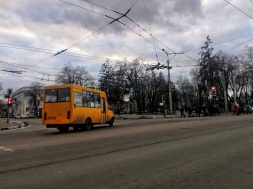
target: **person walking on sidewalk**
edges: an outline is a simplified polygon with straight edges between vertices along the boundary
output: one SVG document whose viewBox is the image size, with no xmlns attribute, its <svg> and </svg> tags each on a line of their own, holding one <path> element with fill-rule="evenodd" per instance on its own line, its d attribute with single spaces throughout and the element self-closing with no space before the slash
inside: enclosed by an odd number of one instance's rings
<svg viewBox="0 0 253 189">
<path fill-rule="evenodd" d="M 233 103 L 233 107 L 232 105 L 233 111 L 233 115 L 236 115 L 234 114 L 238 115 L 238 108 L 237 103 Z"/>
<path fill-rule="evenodd" d="M 184 106 L 181 105 L 180 109 L 181 115 L 181 119 L 184 115 L 185 118 L 185 111 Z"/>
</svg>

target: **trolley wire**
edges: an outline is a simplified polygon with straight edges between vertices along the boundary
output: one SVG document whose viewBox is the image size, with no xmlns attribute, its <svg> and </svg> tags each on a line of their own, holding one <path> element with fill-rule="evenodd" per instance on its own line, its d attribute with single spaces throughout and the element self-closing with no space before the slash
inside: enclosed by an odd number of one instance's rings
<svg viewBox="0 0 253 189">
<path fill-rule="evenodd" d="M 253 19 L 253 17 L 248 14 L 237 7 L 231 3 L 226 0 L 223 0 L 232 6 L 245 15 L 252 19 Z"/>
<path fill-rule="evenodd" d="M 31 47 L 19 45 L 4 43 L 0 43 L 0 45 L 0 47 L 9 48 L 17 49 L 22 50 L 32 51 L 35 52 L 50 53 L 54 54 L 58 52 L 56 50 L 41 48 Z M 67 56 L 71 56 L 83 58 L 97 60 L 102 60 L 100 61 L 108 60 L 116 62 L 121 60 L 106 58 L 107 57 L 92 56 L 78 53 L 64 52 L 62 54 Z M 5 44 L 3 45 L 1 45 L 1 44 Z M 34 65 L 33 67 L 35 67 Z"/>
<path fill-rule="evenodd" d="M 249 35 L 237 38 L 231 39 L 229 40 L 216 43 L 211 44 L 214 46 L 222 44 L 233 41 L 244 38 L 251 36 L 253 36 L 253 34 L 252 34 L 250 35 Z M 195 48 L 197 49 L 187 50 L 183 52 L 185 53 L 191 52 L 194 51 L 199 50 L 202 48 Z"/>
<path fill-rule="evenodd" d="M 35 66 L 36 65 L 44 62 L 68 50 L 74 46 L 78 44 L 89 37 L 99 32 L 111 24 L 117 21 L 123 17 L 124 17 L 129 13 L 131 9 L 135 4 L 138 0 L 135 1 L 135 2 L 127 12 L 123 15 L 117 18 L 112 18 L 110 19 L 114 19 L 108 24 L 107 24 L 101 28 L 87 36 L 78 41 L 67 48 L 58 52 L 52 56 L 49 57 L 32 65 L 33 66 Z M 86 10 L 88 10 L 94 13 L 110 18 L 110 17 L 106 15 L 101 14 L 97 12 L 84 8 Z M 59 0 L 65 3 L 67 3 L 71 5 L 75 5 L 74 4 L 61 0 Z M 75 6 L 77 6 L 76 4 Z"/>
<path fill-rule="evenodd" d="M 32 65 L 33 66 L 37 65 L 46 61 L 47 60 L 52 58 L 66 51 L 79 43 L 83 41 L 89 37 L 95 34 L 96 33 L 97 33 L 102 30 L 106 27 L 112 23 L 110 23 L 106 25 L 99 29 L 94 32 L 93 32 L 89 35 L 85 37 L 73 44 L 67 48 L 58 52 L 55 54 L 43 60 Z"/>
<path fill-rule="evenodd" d="M 226 50 L 227 51 L 229 51 L 238 47 L 244 44 L 253 40 L 253 38 L 250 39 L 242 43 L 235 46 L 231 48 Z"/>
<path fill-rule="evenodd" d="M 146 0 L 143 0 L 143 2 L 144 6 L 147 19 L 149 27 L 150 32 L 152 35 L 151 25 L 150 24 L 148 15 L 146 6 L 145 1 Z M 159 62 L 157 53 L 156 48 L 154 45 L 155 55 L 156 53 L 157 62 Z M 152 36 L 152 41 L 154 44 L 154 39 Z"/>
<path fill-rule="evenodd" d="M 38 71 L 27 68 L 26 69 L 26 65 L 22 65 L 8 62 L 4 61 L 1 61 L 0 59 L 0 63 L 3 63 L 8 65 L 12 65 L 13 66 L 14 65 L 19 68 L 25 69 L 31 71 L 41 74 L 45 74 L 45 73 Z M 56 75 L 50 74 L 48 75 L 54 76 Z M 23 70 L 22 72 L 24 72 Z"/>
<path fill-rule="evenodd" d="M 134 33 L 142 38 L 149 43 L 153 45 L 159 49 L 162 50 L 162 48 L 161 48 L 150 41 L 144 37 L 140 34 L 135 31 L 131 28 L 127 26 L 127 25 L 120 21 L 120 19 L 124 17 L 126 18 L 142 29 L 144 31 L 150 35 L 152 37 L 162 44 L 164 46 L 174 53 L 176 52 L 174 51 L 167 46 L 163 43 L 157 39 L 151 34 L 149 33 L 143 28 L 138 24 L 132 20 L 132 19 L 127 16 L 127 15 L 130 11 L 133 6 L 129 9 L 128 9 L 126 13 L 124 13 L 124 14 L 117 11 L 106 8 L 106 10 L 109 10 L 120 15 L 122 15 L 117 18 L 114 18 L 110 16 L 106 15 L 102 15 L 101 13 L 101 15 L 111 19 L 113 20 L 109 23 L 111 24 L 115 22 L 118 22 L 126 27 Z M 65 2 L 67 1 L 61 0 L 59 1 Z M 71 3 L 71 5 L 75 6 L 76 5 Z M 77 6 L 77 7 L 82 8 L 81 6 Z M 91 2 L 84 0 L 87 2 L 91 3 Z M 103 8 L 105 7 L 101 6 L 99 7 L 103 7 Z M 135 4 L 137 1 L 134 3 Z M 93 2 L 92 4 L 94 4 Z M 95 5 L 97 5 L 96 3 Z M 86 8 L 85 9 L 86 11 Z"/>
<path fill-rule="evenodd" d="M 144 28 L 137 23 L 132 19 L 129 16 L 125 15 L 125 19 L 126 18 L 136 25 L 137 26 L 146 33 L 152 37 L 152 39 L 154 39 L 165 47 L 169 49 L 171 52 L 175 53 L 175 51 L 174 51 L 165 44 L 158 39 L 154 36 L 153 37 L 152 32 L 150 33 Z M 123 15 L 123 14 L 119 12 L 105 7 L 89 1 L 87 0 L 82 0 L 84 1 L 97 6 L 113 12 L 118 14 Z M 152 44 L 149 40 L 148 42 Z M 160 47 L 159 49 L 161 49 Z"/>
</svg>

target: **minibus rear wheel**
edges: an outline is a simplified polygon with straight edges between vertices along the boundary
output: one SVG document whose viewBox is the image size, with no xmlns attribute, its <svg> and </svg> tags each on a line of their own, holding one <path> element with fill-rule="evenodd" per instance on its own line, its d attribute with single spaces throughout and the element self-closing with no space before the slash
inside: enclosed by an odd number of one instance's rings
<svg viewBox="0 0 253 189">
<path fill-rule="evenodd" d="M 88 118 L 86 121 L 84 126 L 85 130 L 88 130 L 92 129 L 93 126 L 92 123 L 91 119 Z"/>
</svg>

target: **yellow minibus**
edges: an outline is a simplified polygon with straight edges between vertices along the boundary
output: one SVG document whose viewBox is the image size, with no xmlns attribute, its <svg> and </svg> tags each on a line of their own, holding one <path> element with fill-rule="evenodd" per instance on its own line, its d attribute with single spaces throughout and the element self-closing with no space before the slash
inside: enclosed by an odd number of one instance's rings
<svg viewBox="0 0 253 189">
<path fill-rule="evenodd" d="M 114 115 L 113 111 L 109 109 L 106 93 L 102 91 L 86 87 L 76 85 L 72 84 L 65 84 L 61 85 L 44 86 L 43 94 L 42 122 L 47 128 L 57 128 L 61 132 L 68 132 L 70 126 L 76 130 L 80 129 L 84 130 L 88 130 L 92 129 L 93 125 L 98 124 L 109 124 L 109 126 L 113 126 L 114 122 Z"/>
</svg>

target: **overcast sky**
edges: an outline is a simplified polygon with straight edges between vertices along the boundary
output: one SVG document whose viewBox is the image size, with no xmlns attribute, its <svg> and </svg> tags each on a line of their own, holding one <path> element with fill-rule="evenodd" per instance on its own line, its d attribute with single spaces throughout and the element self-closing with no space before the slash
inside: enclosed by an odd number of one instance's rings
<svg viewBox="0 0 253 189">
<path fill-rule="evenodd" d="M 176 52 L 188 52 L 184 54 L 199 60 L 199 54 L 208 34 L 213 42 L 214 53 L 220 50 L 225 51 L 230 54 L 243 54 L 246 45 L 253 46 L 253 0 L 226 0 L 230 3 L 223 0 L 126 0 L 91 0 L 87 1 L 81 0 L 68 0 L 64 2 L 59 0 L 9 0 L 0 2 L 0 80 L 3 84 L 4 89 L 11 88 L 15 90 L 34 82 L 40 82 L 46 84 L 53 84 L 54 75 L 60 71 L 66 63 L 70 62 L 75 66 L 79 65 L 85 66 L 90 73 L 97 76 L 101 66 L 107 58 L 111 60 L 121 60 L 125 58 L 130 61 L 136 58 L 145 58 L 149 64 L 157 63 L 156 54 L 159 62 L 166 63 L 165 54 L 162 49 L 169 53 Z M 179 74 L 186 74 L 198 63 L 184 55 L 176 55 L 170 62 L 172 67 L 171 72 L 171 78 L 174 82 Z M 130 9 L 127 15 L 130 19 L 124 17 L 119 19 L 123 24 L 116 21 L 112 23 L 113 19 L 122 16 L 116 12 L 124 14 Z M 56 56 L 54 54 L 66 49 L 66 51 Z M 21 74 L 7 71 L 22 71 Z M 228 3 L 233 4 L 237 9 Z M 153 39 L 150 34 L 154 35 Z M 245 13 L 240 12 L 239 9 Z"/>
</svg>

